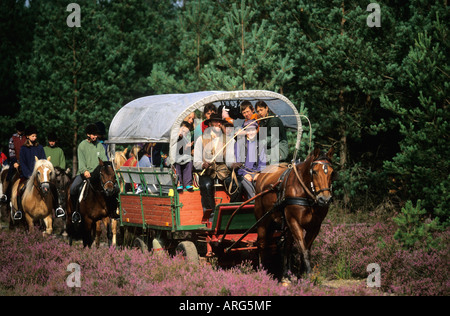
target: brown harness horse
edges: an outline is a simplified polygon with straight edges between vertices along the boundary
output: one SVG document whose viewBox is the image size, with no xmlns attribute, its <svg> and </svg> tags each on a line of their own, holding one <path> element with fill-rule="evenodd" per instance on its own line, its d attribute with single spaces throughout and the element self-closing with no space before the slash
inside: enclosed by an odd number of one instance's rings
<svg viewBox="0 0 450 316">
<path fill-rule="evenodd" d="M 269 189 L 269 192 L 257 198 L 255 202 L 255 211 L 256 219 L 260 221 L 257 228 L 260 260 L 264 267 L 279 279 L 287 277 L 288 269 L 292 268 L 292 263 L 296 261 L 300 266 L 299 273 L 305 270 L 307 274 L 311 272 L 310 253 L 311 246 L 318 234 L 323 220 L 327 214 L 332 195 L 331 183 L 334 173 L 331 163 L 334 150 L 333 148 L 325 154 L 316 148 L 303 163 L 285 167 L 274 165 L 269 167 L 261 173 L 256 182 L 256 194 Z M 276 251 L 276 243 L 283 243 L 282 253 Z M 282 237 L 278 239 L 274 237 L 274 231 L 282 231 Z M 276 190 L 270 190 L 276 182 L 280 182 Z"/>
<path fill-rule="evenodd" d="M 93 240 L 93 235 L 96 228 L 96 223 L 112 216 L 116 211 L 118 203 L 117 196 L 118 191 L 116 179 L 112 164 L 111 162 L 105 162 L 99 159 L 99 165 L 91 174 L 91 178 L 87 180 L 86 185 L 82 193 L 82 199 L 79 205 L 79 209 L 82 219 L 81 224 L 76 224 L 72 223 L 72 204 L 70 200 L 70 186 L 66 190 L 68 212 L 66 220 L 67 231 L 69 235 L 69 243 L 71 244 L 73 238 L 78 238 L 80 233 L 83 240 L 83 246 L 91 247 Z"/>
</svg>

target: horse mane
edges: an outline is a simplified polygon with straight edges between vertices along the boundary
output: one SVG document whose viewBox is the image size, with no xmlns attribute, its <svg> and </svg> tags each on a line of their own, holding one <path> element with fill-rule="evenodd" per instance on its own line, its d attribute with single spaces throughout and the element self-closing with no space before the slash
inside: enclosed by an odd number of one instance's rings
<svg viewBox="0 0 450 316">
<path fill-rule="evenodd" d="M 51 177 L 50 181 L 53 181 L 55 178 L 55 171 L 53 165 L 49 160 L 45 159 L 42 159 L 35 162 L 35 166 L 34 167 L 33 172 L 29 180 L 27 181 L 25 189 L 26 192 L 29 193 L 31 192 L 34 186 L 34 182 L 37 175 L 37 169 L 43 166 L 48 167 L 51 171 Z"/>
</svg>

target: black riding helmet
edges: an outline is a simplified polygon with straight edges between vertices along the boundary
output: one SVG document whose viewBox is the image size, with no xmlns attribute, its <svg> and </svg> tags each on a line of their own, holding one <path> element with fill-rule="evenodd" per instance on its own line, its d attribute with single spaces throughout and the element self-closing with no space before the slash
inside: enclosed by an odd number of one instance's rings
<svg viewBox="0 0 450 316">
<path fill-rule="evenodd" d="M 99 131 L 97 125 L 95 124 L 88 124 L 86 127 L 85 132 L 86 134 L 95 135 L 99 135 Z"/>
<path fill-rule="evenodd" d="M 28 127 L 25 130 L 25 136 L 29 136 L 33 134 L 38 134 L 38 132 L 36 126 L 32 125 Z"/>
</svg>

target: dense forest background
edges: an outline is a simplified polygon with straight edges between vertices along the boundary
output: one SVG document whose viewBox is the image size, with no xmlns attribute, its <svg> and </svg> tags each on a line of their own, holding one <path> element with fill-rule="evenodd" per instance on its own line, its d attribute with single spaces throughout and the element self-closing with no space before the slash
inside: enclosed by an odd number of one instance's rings
<svg viewBox="0 0 450 316">
<path fill-rule="evenodd" d="M 342 0 L 337 1 L 209 0 L 78 0 L 81 10 L 81 27 L 67 27 L 68 4 L 76 1 L 50 0 L 1 0 L 0 5 L 0 99 L 1 109 L 0 140 L 2 147 L 6 146 L 18 120 L 39 126 L 39 140 L 44 143 L 46 134 L 53 129 L 58 133 L 67 158 L 71 161 L 87 123 L 102 120 L 108 126 L 115 113 L 129 101 L 142 96 L 166 93 L 180 93 L 209 90 L 267 89 L 287 95 L 312 122 L 314 145 L 324 148 L 335 147 L 339 178 L 334 186 L 338 205 L 353 212 L 380 209 L 400 209 L 406 202 L 419 203 L 433 217 L 444 223 L 449 221 L 450 156 L 449 135 L 449 25 L 450 17 L 447 0 L 377 1 L 380 7 L 381 27 L 369 27 L 367 6 L 372 1 Z"/>
</svg>

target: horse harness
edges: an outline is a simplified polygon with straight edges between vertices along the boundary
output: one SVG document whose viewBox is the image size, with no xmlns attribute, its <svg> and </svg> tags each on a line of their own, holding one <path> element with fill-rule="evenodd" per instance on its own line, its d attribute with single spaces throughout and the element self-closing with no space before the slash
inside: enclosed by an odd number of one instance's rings
<svg viewBox="0 0 450 316">
<path fill-rule="evenodd" d="M 277 198 L 275 205 L 284 209 L 287 206 L 293 205 L 302 206 L 312 207 L 317 204 L 317 196 L 321 193 L 327 191 L 332 192 L 332 187 L 320 189 L 319 191 L 316 191 L 313 183 L 313 179 L 314 175 L 313 171 L 313 167 L 318 164 L 322 165 L 325 174 L 328 174 L 328 168 L 330 165 L 329 161 L 325 162 L 323 160 L 314 161 L 311 165 L 310 169 L 311 181 L 310 183 L 311 191 L 310 191 L 302 180 L 298 173 L 295 162 L 289 166 L 282 174 L 279 179 L 282 183 L 281 190 L 278 191 Z M 290 175 L 293 170 L 298 180 L 306 192 L 310 197 L 287 197 L 285 196 L 287 185 L 287 181 Z"/>
<path fill-rule="evenodd" d="M 313 167 L 317 164 L 322 164 L 324 167 L 324 171 L 327 175 L 330 163 L 320 161 L 326 159 L 322 159 L 313 162 L 310 169 L 312 193 L 310 193 L 298 174 L 295 162 L 287 167 L 275 184 L 272 184 L 270 188 L 251 199 L 241 205 L 245 204 L 262 194 L 266 194 L 270 191 L 278 190 L 277 195 L 277 200 L 271 209 L 265 213 L 257 220 L 255 224 L 251 227 L 236 241 L 230 246 L 223 251 L 227 253 L 246 236 L 263 220 L 272 213 L 277 210 L 283 209 L 287 206 L 294 205 L 312 207 L 317 204 L 316 196 L 322 192 L 327 191 L 331 192 L 331 188 L 322 189 L 316 192 L 313 183 Z M 314 198 L 298 197 L 285 197 L 287 181 L 293 169 L 297 178 L 307 193 Z M 223 242 L 232 218 L 240 208 L 238 208 L 233 214 L 230 219 L 221 242 Z M 282 217 L 283 217 L 282 224 L 284 227 L 285 223 L 284 211 Z M 281 189 L 277 188 L 281 185 Z"/>
</svg>

